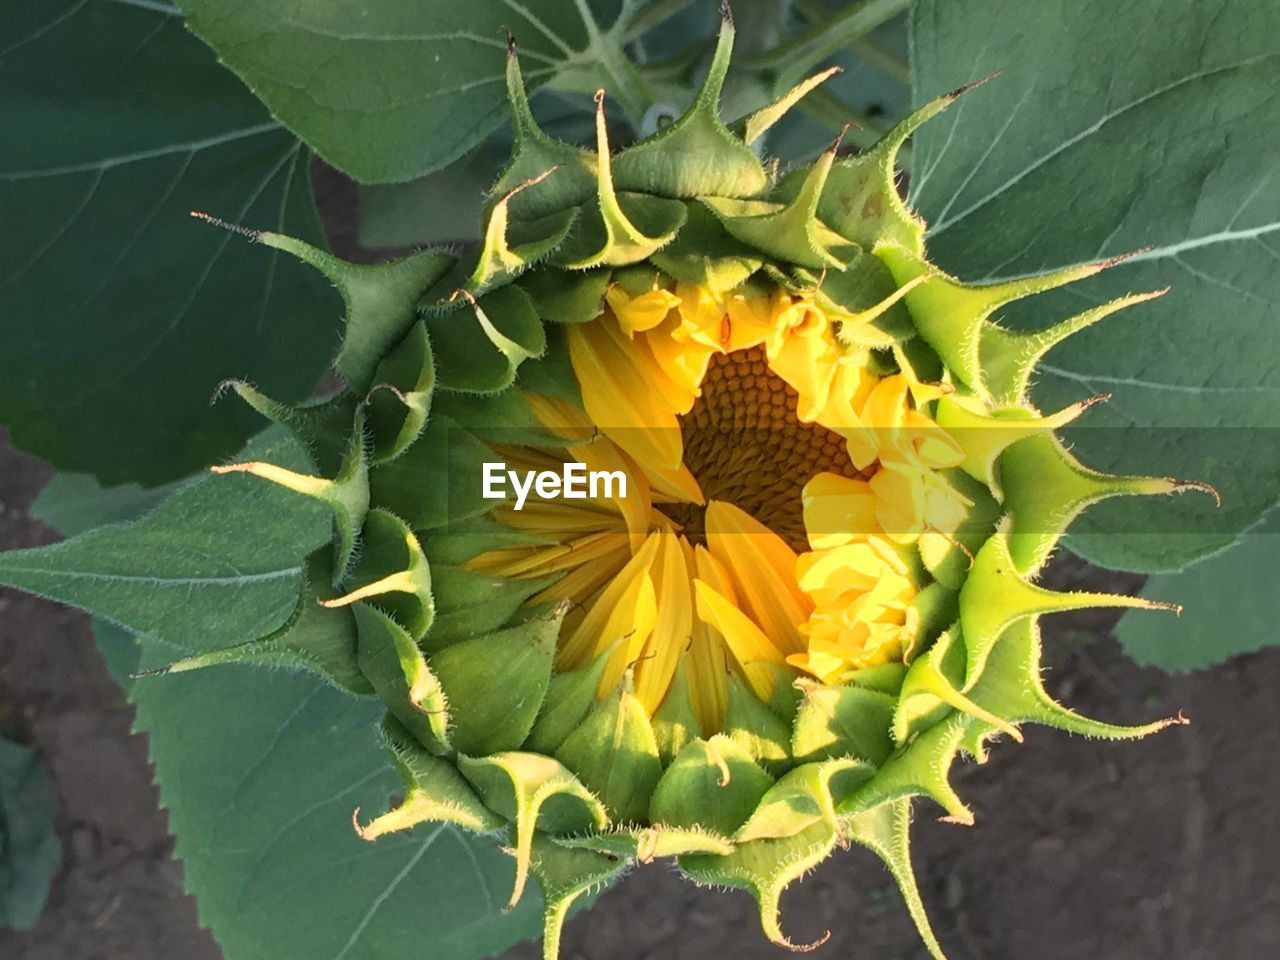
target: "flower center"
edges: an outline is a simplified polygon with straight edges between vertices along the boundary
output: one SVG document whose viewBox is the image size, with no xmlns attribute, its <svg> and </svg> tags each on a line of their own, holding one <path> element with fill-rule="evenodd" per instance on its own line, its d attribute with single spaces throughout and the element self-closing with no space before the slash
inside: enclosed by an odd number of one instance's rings
<svg viewBox="0 0 1280 960">
<path fill-rule="evenodd" d="M 707 499 L 733 504 L 772 530 L 798 552 L 807 549 L 802 509 L 802 489 L 812 477 L 824 471 L 858 478 L 841 436 L 817 424 L 801 422 L 797 416 L 798 393 L 770 369 L 762 346 L 712 356 L 703 380 L 701 396 L 687 415 L 680 418 L 685 462 Z M 686 503 L 659 504 L 661 511 L 681 526 L 683 535 L 693 543 L 705 543 L 705 507 Z"/>
</svg>

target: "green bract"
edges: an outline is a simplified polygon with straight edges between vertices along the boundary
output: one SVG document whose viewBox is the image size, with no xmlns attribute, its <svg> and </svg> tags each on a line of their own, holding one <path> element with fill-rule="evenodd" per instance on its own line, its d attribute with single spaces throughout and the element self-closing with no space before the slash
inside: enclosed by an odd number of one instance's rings
<svg viewBox="0 0 1280 960">
<path fill-rule="evenodd" d="M 253 474 L 325 504 L 333 521 L 333 544 L 310 557 L 297 609 L 282 627 L 262 639 L 174 663 L 167 673 L 240 660 L 309 667 L 353 694 L 376 696 L 387 706 L 382 738 L 405 786 L 400 806 L 354 826 L 366 840 L 431 821 L 452 823 L 510 844 L 516 863 L 513 904 L 532 872 L 546 895 L 545 954 L 554 958 L 567 909 L 579 896 L 636 864 L 670 856 L 696 882 L 745 888 L 757 898 L 768 938 L 790 947 L 777 915 L 781 891 L 842 845 L 865 845 L 887 864 L 932 955 L 942 957 L 914 882 L 907 837 L 913 797 L 928 797 L 958 824 L 975 819 L 947 779 L 960 754 L 983 761 L 991 738 L 1031 722 L 1113 740 L 1146 736 L 1177 719 L 1127 729 L 1087 719 L 1054 702 L 1041 685 L 1039 615 L 1089 606 L 1157 606 L 1128 596 L 1052 592 L 1034 582 L 1070 522 L 1090 504 L 1119 495 L 1173 493 L 1193 485 L 1171 479 L 1104 476 L 1077 462 L 1053 434 L 1090 402 L 1046 415 L 1032 406 L 1026 391 L 1038 360 L 1068 335 L 1155 294 L 1134 294 L 1029 334 L 1003 329 L 994 317 L 1005 304 L 1099 272 L 1108 262 L 993 285 L 968 285 L 929 264 L 922 223 L 906 208 L 895 185 L 895 157 L 908 135 L 965 91 L 935 99 L 863 154 L 841 158 L 834 145 L 812 167 L 776 174 L 750 145 L 815 83 L 730 126 L 717 113 L 735 31 L 727 15 L 705 84 L 686 114 L 647 140 L 611 155 L 600 94 L 595 153 L 549 139 L 533 122 L 513 44 L 506 72 L 516 131 L 514 155 L 492 191 L 480 248 L 464 257 L 430 249 L 381 266 L 355 266 L 277 232 L 252 233 L 261 244 L 290 252 L 327 275 L 346 300 L 346 332 L 334 364 L 346 387 L 332 397 L 295 407 L 279 404 L 244 382 L 229 386 L 260 413 L 292 430 L 312 455 L 309 474 L 258 461 L 214 468 Z M 471 563 L 480 554 L 537 541 L 496 521 L 478 479 L 495 443 L 536 449 L 563 445 L 531 407 L 528 391 L 581 408 L 582 394 L 567 344 L 570 327 L 598 322 L 611 289 L 636 297 L 674 283 L 757 298 L 776 291 L 809 296 L 838 324 L 841 348 L 912 384 L 915 409 L 963 441 L 964 458 L 941 476 L 964 504 L 963 517 L 943 536 L 903 541 L 900 554 L 914 585 L 910 639 L 899 655 L 821 680 L 778 669 L 771 698 L 761 697 L 740 672 L 729 677 L 720 729 L 700 724 L 687 670 L 678 669 L 659 707 L 646 711 L 630 669 L 602 695 L 598 691 L 614 649 L 572 669 L 557 669 L 557 652 L 573 603 L 536 601 L 557 578 L 488 576 Z"/>
</svg>

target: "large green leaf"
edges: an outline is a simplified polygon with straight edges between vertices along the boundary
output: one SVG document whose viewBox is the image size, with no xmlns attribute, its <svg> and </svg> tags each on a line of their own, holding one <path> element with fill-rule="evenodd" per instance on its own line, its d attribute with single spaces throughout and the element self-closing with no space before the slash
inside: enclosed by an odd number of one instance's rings
<svg viewBox="0 0 1280 960">
<path fill-rule="evenodd" d="M 622 101 L 637 122 L 646 105 L 643 89 L 619 48 L 623 33 L 642 2 L 638 0 L 387 0 L 376 3 L 305 3 L 292 0 L 180 0 L 191 26 L 286 124 L 329 161 L 363 182 L 401 181 L 440 168 L 461 156 L 496 128 L 507 116 L 504 70 L 504 27 L 518 37 L 526 81 L 532 89 L 565 74 L 586 74 Z"/>
<path fill-rule="evenodd" d="M 339 310 L 313 272 L 280 253 L 260 248 L 188 217 L 192 208 L 317 240 L 319 234 L 308 183 L 306 151 L 185 28 L 177 12 L 161 3 L 111 0 L 0 0 L 0 225 L 0 420 L 11 424 L 15 443 L 67 469 L 92 472 L 108 482 L 162 483 L 234 451 L 260 424 L 241 404 L 208 405 L 216 384 L 228 377 L 246 378 L 279 397 L 299 399 L 309 391 L 336 345 Z"/>
<path fill-rule="evenodd" d="M 399 785 L 376 740 L 377 702 L 345 696 L 312 675 L 224 666 L 196 673 L 139 679 L 130 686 L 140 729 L 148 731 L 161 794 L 202 922 L 210 926 L 229 960 L 312 960 L 316 957 L 376 960 L 413 956 L 460 960 L 486 956 L 536 932 L 540 921 L 536 896 L 508 916 L 501 913 L 513 874 L 510 858 L 446 826 L 365 843 L 351 830 L 352 809 L 380 812 Z M 307 501 L 250 477 L 219 476 L 193 480 L 139 521 L 94 530 L 55 546 L 0 555 L 0 581 L 102 613 L 141 635 L 141 667 L 160 667 L 183 653 L 216 648 L 271 629 L 284 619 L 296 599 L 303 555 L 328 540 L 327 515 Z M 112 490 L 100 497 L 87 482 L 63 484 L 44 500 L 43 515 L 85 522 L 97 511 L 115 518 L 128 508 Z M 303 466 L 299 449 L 272 432 L 245 453 L 296 468 Z M 98 635 L 112 664 L 134 670 L 139 657 L 128 635 L 111 626 Z"/>
<path fill-rule="evenodd" d="M 1014 325 L 1048 321 L 1130 291 L 1174 287 L 1170 295 L 1089 328 L 1047 357 L 1036 398 L 1048 408 L 1088 394 L 1113 393 L 1071 436 L 1080 457 L 1098 468 L 1208 480 L 1224 494 L 1220 512 L 1207 497 L 1105 503 L 1085 515 L 1069 542 L 1072 549 L 1103 565 L 1138 570 L 1172 570 L 1229 544 L 1277 502 L 1277 428 L 1280 424 L 1280 339 L 1274 335 L 1280 287 L 1280 123 L 1274 93 L 1280 85 L 1280 5 L 1256 0 L 1171 0 L 1158 4 L 1120 4 L 1098 0 L 1041 0 L 1037 2 L 920 0 L 912 12 L 915 97 L 921 101 L 997 70 L 1004 72 L 917 134 L 912 191 L 915 203 L 930 221 L 930 251 L 943 267 L 972 281 L 1006 279 L 1148 247 L 1128 262 L 1005 318 Z"/>
<path fill-rule="evenodd" d="M 1274 599 L 1276 571 L 1280 564 L 1280 537 L 1275 529 L 1248 532 L 1237 544 L 1178 573 L 1151 576 L 1143 592 L 1150 597 L 1174 601 L 1185 606 L 1176 631 L 1151 622 L 1155 617 L 1125 616 L 1117 627 L 1117 636 L 1128 653 L 1140 664 L 1155 666 L 1174 673 L 1206 668 L 1236 655 L 1280 644 L 1280 627 L 1276 624 Z M 1263 523 L 1276 526 L 1271 517 Z"/>
</svg>

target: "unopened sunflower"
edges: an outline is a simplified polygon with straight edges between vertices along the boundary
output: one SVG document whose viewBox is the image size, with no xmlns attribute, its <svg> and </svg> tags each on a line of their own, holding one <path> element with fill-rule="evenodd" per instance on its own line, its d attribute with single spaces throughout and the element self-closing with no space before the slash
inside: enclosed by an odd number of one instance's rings
<svg viewBox="0 0 1280 960">
<path fill-rule="evenodd" d="M 923 224 L 906 209 L 895 186 L 895 156 L 908 135 L 964 91 L 931 101 L 868 152 L 841 159 L 834 145 L 813 166 L 778 176 L 750 147 L 820 76 L 730 130 L 717 113 L 734 34 L 726 18 L 707 80 L 689 112 L 652 137 L 612 155 L 599 94 L 594 153 L 549 139 L 532 120 L 513 47 L 507 77 L 516 133 L 514 156 L 493 191 L 480 249 L 464 258 L 429 250 L 383 266 L 354 267 L 278 233 L 253 235 L 320 268 L 345 296 L 348 328 L 336 365 L 346 389 L 322 401 L 287 409 L 242 383 L 232 385 L 245 400 L 301 437 L 315 460 L 311 476 L 255 461 L 215 469 L 249 472 L 331 506 L 335 545 L 313 556 L 294 618 L 266 639 L 173 665 L 173 671 L 238 659 L 308 664 L 348 690 L 385 702 L 384 742 L 405 783 L 402 804 L 354 827 L 367 839 L 437 820 L 500 838 L 515 856 L 513 904 L 535 875 L 546 900 L 545 955 L 555 957 L 566 910 L 581 894 L 638 864 L 669 857 L 695 882 L 746 888 L 758 899 L 765 935 L 787 947 L 777 908 L 783 888 L 851 841 L 885 861 L 930 952 L 941 957 L 914 882 L 907 837 L 915 797 L 938 804 L 949 821 L 974 822 L 947 775 L 961 753 L 982 762 L 990 739 L 1032 721 L 1099 738 L 1141 738 L 1177 720 L 1127 729 L 1083 718 L 1051 700 L 1040 683 L 1040 615 L 1089 606 L 1159 606 L 1134 597 L 1052 592 L 1034 581 L 1066 528 L 1087 505 L 1115 495 L 1173 493 L 1191 485 L 1170 479 L 1103 476 L 1077 462 L 1054 435 L 1095 400 L 1047 413 L 1032 406 L 1027 388 L 1038 360 L 1068 335 L 1157 293 L 1137 293 L 1028 334 L 1001 328 L 993 317 L 1005 304 L 1099 272 L 1107 262 L 997 285 L 965 285 L 927 261 Z"/>
</svg>

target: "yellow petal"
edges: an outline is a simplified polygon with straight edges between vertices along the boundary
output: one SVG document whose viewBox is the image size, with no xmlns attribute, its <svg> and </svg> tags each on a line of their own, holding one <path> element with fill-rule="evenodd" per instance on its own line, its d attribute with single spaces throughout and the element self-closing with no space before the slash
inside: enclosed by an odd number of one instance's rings
<svg viewBox="0 0 1280 960">
<path fill-rule="evenodd" d="M 659 533 L 660 545 L 654 571 L 657 611 L 656 621 L 635 672 L 635 693 L 650 715 L 658 709 L 674 677 L 677 666 L 691 641 L 693 614 L 689 569 L 677 536 L 672 530 Z"/>
<path fill-rule="evenodd" d="M 785 654 L 804 650 L 804 641 L 798 626 L 808 618 L 812 605 L 796 583 L 796 555 L 779 536 L 739 509 L 727 503 L 712 501 L 707 506 L 705 517 L 707 543 L 711 552 L 725 567 L 732 579 L 743 610 L 749 613 L 775 646 Z"/>
<path fill-rule="evenodd" d="M 777 675 L 768 666 L 784 664 L 785 660 L 781 653 L 753 621 L 736 606 L 702 580 L 694 580 L 698 617 L 720 633 L 726 647 L 740 666 L 746 681 L 758 698 L 767 702 L 772 695 Z"/>
<path fill-rule="evenodd" d="M 680 298 L 668 290 L 657 288 L 633 297 L 617 284 L 612 284 L 606 292 L 606 300 L 623 331 L 629 336 L 651 329 L 664 321 L 669 312 L 680 304 Z"/>
<path fill-rule="evenodd" d="M 812 549 L 819 550 L 857 541 L 879 529 L 876 516 L 877 498 L 866 481 L 826 472 L 817 475 L 806 484 L 802 492 L 803 515 L 808 540 Z"/>
</svg>

